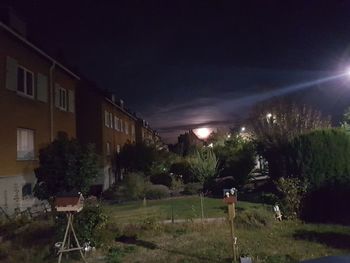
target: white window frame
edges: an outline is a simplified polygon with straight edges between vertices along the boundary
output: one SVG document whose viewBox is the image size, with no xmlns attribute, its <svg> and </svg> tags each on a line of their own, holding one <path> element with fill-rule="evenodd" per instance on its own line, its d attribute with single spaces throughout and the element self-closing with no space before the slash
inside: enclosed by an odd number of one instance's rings
<svg viewBox="0 0 350 263">
<path fill-rule="evenodd" d="M 113 129 L 113 115 L 110 111 L 109 116 L 109 127 Z"/>
<path fill-rule="evenodd" d="M 58 103 L 58 105 L 59 103 L 58 108 L 64 111 L 67 111 L 68 109 L 68 93 L 67 89 L 63 88 L 64 87 L 59 87 L 58 90 L 58 97 L 59 95 Z M 65 94 L 64 96 L 60 96 L 63 94 Z M 64 97 L 64 101 L 63 99 Z"/>
<path fill-rule="evenodd" d="M 35 131 L 30 129 L 21 128 L 17 128 L 17 144 L 16 142 L 17 148 L 17 160 L 35 160 Z M 28 132 L 32 137 L 32 141 L 28 141 L 23 143 L 23 139 L 25 139 L 20 136 L 24 136 L 23 132 Z M 29 138 L 27 133 L 27 140 Z"/>
<path fill-rule="evenodd" d="M 18 65 L 17 72 L 17 85 L 16 89 L 17 93 L 26 97 L 28 97 L 34 99 L 35 94 L 34 77 L 34 73 L 26 68 L 20 65 Z M 18 69 L 22 69 L 23 71 L 23 91 L 20 91 L 18 88 L 19 83 L 18 82 Z M 32 90 L 33 94 L 32 95 L 28 94 L 27 85 L 27 73 L 31 74 L 32 78 Z"/>
<path fill-rule="evenodd" d="M 106 127 L 110 127 L 109 122 L 109 112 L 105 110 L 104 115 L 105 113 L 104 117 L 105 115 L 105 125 Z"/>
<path fill-rule="evenodd" d="M 124 123 L 124 129 L 126 134 L 129 134 L 129 124 L 126 120 Z"/>
<path fill-rule="evenodd" d="M 124 128 L 123 121 L 124 120 L 120 119 L 120 131 L 123 132 L 124 132 Z"/>
<path fill-rule="evenodd" d="M 118 117 L 114 115 L 113 117 L 114 125 L 114 129 L 117 130 L 118 130 Z"/>
</svg>

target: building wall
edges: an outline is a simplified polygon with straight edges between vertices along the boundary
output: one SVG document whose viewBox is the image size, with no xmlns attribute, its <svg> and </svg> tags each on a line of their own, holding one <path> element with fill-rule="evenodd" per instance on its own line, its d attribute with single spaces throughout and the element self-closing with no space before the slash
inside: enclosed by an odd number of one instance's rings
<svg viewBox="0 0 350 263">
<path fill-rule="evenodd" d="M 49 83 L 47 84 L 47 102 L 39 101 L 36 88 L 38 80 L 39 73 L 47 77 L 48 83 L 49 79 L 51 62 L 1 28 L 0 29 L 0 118 L 1 122 L 0 129 L 0 206 L 4 207 L 8 207 L 10 213 L 13 209 L 13 205 L 17 205 L 21 207 L 31 204 L 34 199 L 26 199 L 22 198 L 22 186 L 27 182 L 35 184 L 34 170 L 38 165 L 38 159 L 39 149 L 46 146 L 51 140 L 50 94 Z M 7 65 L 8 56 L 15 61 L 21 66 L 32 72 L 34 77 L 34 99 L 24 95 L 14 90 L 6 89 Z M 17 160 L 17 128 L 22 128 L 29 129 L 34 131 L 34 143 L 35 155 L 34 160 Z M 58 131 L 65 131 L 71 138 L 76 136 L 75 114 L 70 112 L 64 112 L 53 106 L 53 134 L 56 135 Z M 67 89 L 74 90 L 76 82 L 71 76 L 61 70 L 57 69 L 54 72 L 54 82 L 58 83 L 63 87 Z"/>
</svg>

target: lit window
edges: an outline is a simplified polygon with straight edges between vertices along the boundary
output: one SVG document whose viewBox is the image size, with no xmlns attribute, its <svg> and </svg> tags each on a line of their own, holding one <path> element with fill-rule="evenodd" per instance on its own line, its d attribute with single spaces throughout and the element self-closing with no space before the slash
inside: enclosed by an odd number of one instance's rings
<svg viewBox="0 0 350 263">
<path fill-rule="evenodd" d="M 33 73 L 22 67 L 18 67 L 17 72 L 17 91 L 20 93 L 30 97 L 34 97 L 34 78 Z"/>
<path fill-rule="evenodd" d="M 131 127 L 131 133 L 134 137 L 135 133 L 135 127 L 133 124 Z"/>
<path fill-rule="evenodd" d="M 34 158 L 34 132 L 33 130 L 17 128 L 17 159 L 20 160 L 33 160 Z"/>
</svg>

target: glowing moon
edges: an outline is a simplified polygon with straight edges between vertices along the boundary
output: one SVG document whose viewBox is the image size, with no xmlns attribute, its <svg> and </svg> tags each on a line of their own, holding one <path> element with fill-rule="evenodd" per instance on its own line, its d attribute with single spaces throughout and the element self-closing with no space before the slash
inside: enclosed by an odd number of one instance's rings
<svg viewBox="0 0 350 263">
<path fill-rule="evenodd" d="M 204 128 L 199 128 L 194 130 L 194 133 L 199 137 L 197 138 L 204 139 L 208 138 L 209 134 L 210 136 L 211 130 L 211 129 L 203 127 Z"/>
</svg>

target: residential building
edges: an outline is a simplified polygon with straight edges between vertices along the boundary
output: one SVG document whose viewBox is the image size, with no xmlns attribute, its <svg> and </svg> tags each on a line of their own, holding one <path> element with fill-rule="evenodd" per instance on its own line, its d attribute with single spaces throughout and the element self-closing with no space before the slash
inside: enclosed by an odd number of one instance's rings
<svg viewBox="0 0 350 263">
<path fill-rule="evenodd" d="M 35 45 L 27 40 L 25 26 L 20 20 L 11 13 L 7 14 L 0 24 L 0 157 L 0 205 L 7 213 L 11 214 L 15 208 L 24 209 L 31 206 L 38 201 L 34 198 L 32 193 L 35 182 L 34 170 L 38 165 L 38 158 L 39 150 L 53 141 L 59 132 L 64 132 L 70 137 L 76 137 L 75 95 L 75 91 L 79 77 Z"/>
<path fill-rule="evenodd" d="M 103 176 L 97 180 L 94 192 L 99 192 L 108 188 L 118 180 L 122 180 L 122 174 L 118 162 L 116 153 L 119 153 L 123 146 L 127 143 L 135 143 L 136 139 L 136 118 L 125 106 L 123 101 L 116 98 L 114 94 L 100 90 L 92 83 L 84 80 L 78 89 L 77 102 L 77 135 L 80 141 L 85 144 L 91 143 L 95 145 L 97 153 L 103 157 Z"/>
</svg>

